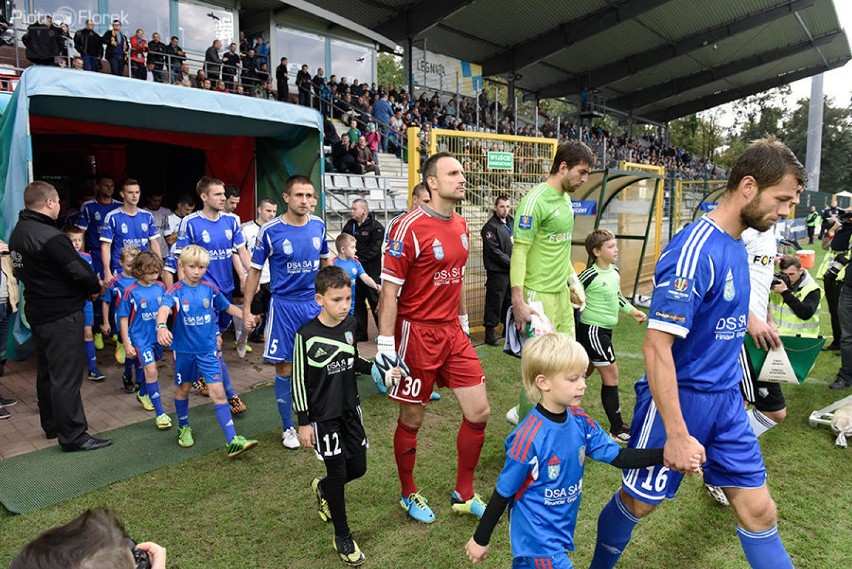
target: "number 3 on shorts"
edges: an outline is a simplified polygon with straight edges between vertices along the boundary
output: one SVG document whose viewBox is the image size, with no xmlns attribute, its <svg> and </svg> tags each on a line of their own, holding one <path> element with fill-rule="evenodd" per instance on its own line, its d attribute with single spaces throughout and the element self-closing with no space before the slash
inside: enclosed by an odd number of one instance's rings
<svg viewBox="0 0 852 569">
<path fill-rule="evenodd" d="M 405 377 L 402 379 L 401 394 L 404 396 L 410 396 L 414 398 L 419 397 L 422 386 L 422 381 L 418 378 L 414 378 L 410 375 Z"/>
</svg>

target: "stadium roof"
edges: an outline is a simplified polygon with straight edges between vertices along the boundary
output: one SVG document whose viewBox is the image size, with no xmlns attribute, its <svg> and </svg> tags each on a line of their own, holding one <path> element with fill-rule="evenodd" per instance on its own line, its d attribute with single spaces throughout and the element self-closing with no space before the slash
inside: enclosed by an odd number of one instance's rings
<svg viewBox="0 0 852 569">
<path fill-rule="evenodd" d="M 657 121 L 670 120 L 842 66 L 852 57 L 846 32 L 841 29 L 833 0 L 715 0 L 709 3 L 692 0 L 526 0 L 522 4 L 512 0 L 309 0 L 312 4 L 338 14 L 404 46 L 410 37 L 415 43 L 425 41 L 428 50 L 483 65 L 483 76 L 515 76 L 515 86 L 546 99 L 578 95 L 584 88 L 600 92 L 609 107 Z"/>
</svg>

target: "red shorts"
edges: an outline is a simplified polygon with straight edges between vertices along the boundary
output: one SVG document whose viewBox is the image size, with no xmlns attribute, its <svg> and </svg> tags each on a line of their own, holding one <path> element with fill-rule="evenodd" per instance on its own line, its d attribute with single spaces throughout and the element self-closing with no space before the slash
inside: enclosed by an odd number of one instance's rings
<svg viewBox="0 0 852 569">
<path fill-rule="evenodd" d="M 401 318 L 397 320 L 395 335 L 398 341 L 398 352 L 410 370 L 410 375 L 402 379 L 398 385 L 390 390 L 388 394 L 391 399 L 404 403 L 425 404 L 430 401 L 434 385 L 451 388 L 472 387 L 484 383 L 485 377 L 479 358 L 459 323 L 427 324 L 410 322 Z"/>
</svg>

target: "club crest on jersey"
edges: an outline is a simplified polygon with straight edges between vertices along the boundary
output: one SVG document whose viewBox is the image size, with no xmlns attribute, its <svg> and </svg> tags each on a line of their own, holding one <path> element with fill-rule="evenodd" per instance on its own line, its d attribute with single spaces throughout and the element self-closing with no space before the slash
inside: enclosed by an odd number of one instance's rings
<svg viewBox="0 0 852 569">
<path fill-rule="evenodd" d="M 143 299 L 140 302 L 140 308 L 144 310 L 147 309 L 147 301 Z"/>
<path fill-rule="evenodd" d="M 157 303 L 158 305 L 162 304 L 162 296 L 158 296 L 157 299 Z"/>
<path fill-rule="evenodd" d="M 227 228 L 224 232 L 225 235 L 228 240 L 231 240 L 233 236 L 233 234 L 232 230 L 228 229 Z"/>
<path fill-rule="evenodd" d="M 466 234 L 463 234 L 460 236 L 462 244 L 465 250 L 469 249 L 468 248 L 468 238 Z"/>
<path fill-rule="evenodd" d="M 432 245 L 433 252 L 435 259 L 440 260 L 444 259 L 444 250 L 441 242 L 436 238 Z"/>
<path fill-rule="evenodd" d="M 388 253 L 393 257 L 398 258 L 402 256 L 403 248 L 403 242 L 399 240 L 392 240 L 389 244 L 388 249 Z"/>
<path fill-rule="evenodd" d="M 202 233 L 202 241 L 205 243 L 210 243 L 211 241 L 210 236 L 207 230 L 203 230 Z"/>
<path fill-rule="evenodd" d="M 533 220 L 532 216 L 528 215 L 522 215 L 519 219 L 518 226 L 522 229 L 531 229 Z"/>
<path fill-rule="evenodd" d="M 666 293 L 666 297 L 672 300 L 683 302 L 688 302 L 689 300 L 692 288 L 692 280 L 684 277 L 677 277 L 670 284 Z"/>
<path fill-rule="evenodd" d="M 209 309 L 210 305 L 210 301 L 208 298 L 204 298 L 203 301 L 203 305 L 205 309 Z"/>
<path fill-rule="evenodd" d="M 100 212 L 95 212 L 94 215 L 95 220 L 99 221 L 101 220 L 101 216 Z"/>
<path fill-rule="evenodd" d="M 190 304 L 188 299 L 186 299 L 182 301 L 182 306 L 184 314 L 189 312 Z"/>
<path fill-rule="evenodd" d="M 585 458 L 585 445 L 584 445 L 579 448 L 578 454 L 578 458 L 581 468 L 584 464 Z"/>
<path fill-rule="evenodd" d="M 347 343 L 351 345 L 354 343 L 354 336 L 352 332 L 351 331 L 347 331 L 344 335 Z"/>
<path fill-rule="evenodd" d="M 547 464 L 547 471 L 549 480 L 554 480 L 558 477 L 561 470 L 561 464 L 558 458 L 554 454 Z"/>
<path fill-rule="evenodd" d="M 141 228 L 143 231 L 147 231 L 148 229 L 148 225 L 147 223 L 143 223 L 141 224 Z"/>
<path fill-rule="evenodd" d="M 129 233 L 128 232 L 128 227 L 126 223 L 122 223 L 120 229 L 121 232 L 125 234 Z"/>
<path fill-rule="evenodd" d="M 729 268 L 725 278 L 724 290 L 723 293 L 723 297 L 725 300 L 730 302 L 734 298 L 735 294 L 735 289 L 733 277 L 732 273 Z"/>
<path fill-rule="evenodd" d="M 321 246 L 321 242 L 319 237 L 316 236 L 312 238 L 312 242 L 315 249 L 319 250 Z"/>
<path fill-rule="evenodd" d="M 282 243 L 282 249 L 285 254 L 289 255 L 293 254 L 293 248 L 292 244 L 289 240 L 285 239 Z"/>
</svg>

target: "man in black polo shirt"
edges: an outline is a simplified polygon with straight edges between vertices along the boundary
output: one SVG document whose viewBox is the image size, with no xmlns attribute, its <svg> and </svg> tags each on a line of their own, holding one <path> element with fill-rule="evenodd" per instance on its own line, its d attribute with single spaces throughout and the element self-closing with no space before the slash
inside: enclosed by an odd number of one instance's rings
<svg viewBox="0 0 852 569">
<path fill-rule="evenodd" d="M 65 452 L 99 449 L 111 445 L 110 439 L 96 439 L 87 433 L 88 427 L 80 394 L 85 365 L 83 338 L 84 318 L 82 310 L 87 296 L 99 293 L 102 289 L 98 277 L 72 246 L 70 240 L 54 225 L 60 209 L 58 193 L 52 185 L 37 180 L 24 189 L 25 209 L 20 212 L 18 221 L 8 242 L 15 276 L 24 286 L 25 312 L 36 344 L 38 357 L 36 386 L 42 427 L 48 438 L 58 437 L 60 445 Z"/>
</svg>

